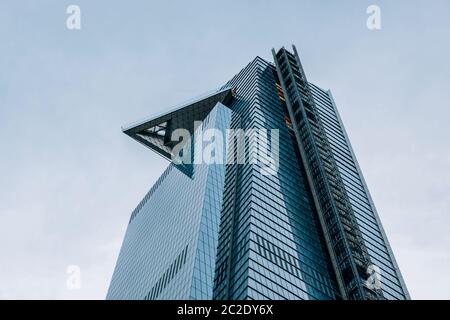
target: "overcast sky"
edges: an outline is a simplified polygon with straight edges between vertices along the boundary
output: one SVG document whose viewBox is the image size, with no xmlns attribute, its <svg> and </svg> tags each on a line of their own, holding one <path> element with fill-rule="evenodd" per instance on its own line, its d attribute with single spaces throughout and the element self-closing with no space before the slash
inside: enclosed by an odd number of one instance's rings
<svg viewBox="0 0 450 320">
<path fill-rule="evenodd" d="M 450 1 L 419 1 L 272 1 L 60 1 L 1 0 L 0 8 L 0 298 L 104 299 L 131 212 L 166 167 L 166 161 L 122 133 L 121 126 L 167 109 L 171 106 L 223 84 L 257 55 L 271 61 L 270 48 L 296 44 L 310 81 L 332 91 L 412 298 L 450 299 L 450 128 Z M 66 9 L 72 3 L 81 7 L 81 30 L 67 30 Z M 366 9 L 371 3 L 381 7 L 381 30 L 368 30 Z M 77 264 L 81 270 L 81 289 L 68 290 L 66 268 Z"/>
</svg>

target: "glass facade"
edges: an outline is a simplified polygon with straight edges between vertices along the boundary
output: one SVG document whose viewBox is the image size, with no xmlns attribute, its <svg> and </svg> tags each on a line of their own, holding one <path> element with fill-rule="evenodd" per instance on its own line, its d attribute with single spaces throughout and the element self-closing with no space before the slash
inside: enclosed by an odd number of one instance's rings
<svg viewBox="0 0 450 320">
<path fill-rule="evenodd" d="M 316 209 L 336 276 L 341 295 L 345 299 L 409 299 L 408 294 L 372 202 L 341 120 L 335 106 L 330 92 L 326 92 L 308 82 L 295 46 L 292 53 L 283 48 L 273 54 L 278 75 L 294 130 L 302 161 L 305 166 Z"/>
<path fill-rule="evenodd" d="M 379 219 L 352 149 L 340 117 L 335 105 L 330 91 L 325 91 L 310 83 L 313 95 L 318 112 L 324 126 L 327 137 L 331 147 L 350 202 L 354 213 L 370 258 L 374 264 L 380 268 L 380 275 L 381 287 L 384 297 L 388 299 L 405 299 L 408 295 L 402 278 Z"/>
<path fill-rule="evenodd" d="M 190 170 L 172 162 L 132 214 L 125 236 L 107 295 L 107 299 L 211 299 L 213 281 L 218 229 L 224 180 L 224 165 L 192 164 Z M 229 126 L 231 111 L 223 105 L 217 104 L 204 120 L 202 129 L 214 128 L 223 130 Z"/>
<path fill-rule="evenodd" d="M 232 128 L 279 130 L 280 156 L 278 172 L 274 175 L 261 175 L 259 166 L 250 164 L 230 165 L 227 171 L 216 268 L 215 291 L 215 299 L 334 299 L 339 296 L 331 267 L 304 174 L 304 169 L 298 159 L 298 154 L 292 133 L 289 128 L 285 106 L 277 90 L 276 74 L 273 66 L 258 57 L 238 74 L 227 84 L 236 88 L 237 96 L 229 107 L 234 111 L 231 124 Z"/>
<path fill-rule="evenodd" d="M 132 214 L 106 299 L 370 299 L 409 299 L 407 291 L 330 92 L 323 90 L 307 81 L 298 57 L 283 48 L 274 55 L 275 65 L 257 57 L 220 89 L 193 101 L 166 114 L 129 127 L 124 132 L 166 158 L 173 154 L 174 145 L 169 138 L 176 128 L 185 128 L 194 137 L 200 130 L 215 129 L 224 134 L 226 150 L 236 142 L 227 134 L 229 129 L 250 132 L 243 145 L 246 163 L 237 163 L 237 153 L 224 152 L 226 158 L 235 160 L 227 164 L 170 164 Z M 264 163 L 247 161 L 263 142 L 252 139 L 254 130 L 267 131 L 269 151 L 280 150 L 274 174 L 263 174 Z M 367 284 L 369 264 L 380 268 L 380 287 L 370 288 Z M 193 160 L 201 156 L 204 149 L 192 142 Z M 204 122 L 197 128 L 193 123 L 200 120 Z M 276 132 L 278 139 L 271 139 Z"/>
</svg>

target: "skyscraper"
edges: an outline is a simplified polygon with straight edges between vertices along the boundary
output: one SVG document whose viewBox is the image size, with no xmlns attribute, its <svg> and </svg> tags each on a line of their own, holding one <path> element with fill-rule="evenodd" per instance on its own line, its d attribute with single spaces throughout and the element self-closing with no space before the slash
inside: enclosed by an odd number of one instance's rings
<svg viewBox="0 0 450 320">
<path fill-rule="evenodd" d="M 330 92 L 321 89 L 307 80 L 294 46 L 292 53 L 283 48 L 273 54 L 274 64 L 257 57 L 222 87 L 178 107 L 167 113 L 123 128 L 125 133 L 169 160 L 170 165 L 132 213 L 107 296 L 108 299 L 408 299 L 409 296 Z M 210 144 L 219 142 L 220 147 L 211 152 Z M 204 157 L 212 154 L 213 161 Z M 181 139 L 180 131 L 185 133 L 185 138 Z"/>
</svg>

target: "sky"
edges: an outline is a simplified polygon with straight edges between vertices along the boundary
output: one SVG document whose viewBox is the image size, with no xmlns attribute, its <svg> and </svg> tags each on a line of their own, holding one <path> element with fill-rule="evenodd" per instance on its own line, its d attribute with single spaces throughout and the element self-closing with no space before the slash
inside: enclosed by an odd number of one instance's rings
<svg viewBox="0 0 450 320">
<path fill-rule="evenodd" d="M 405 281 L 413 299 L 450 299 L 450 132 L 448 121 L 450 114 L 450 2 L 445 0 L 421 1 L 342 0 L 280 1 L 173 1 L 1 0 L 0 8 L 0 299 L 104 299 L 106 294 L 131 212 L 166 167 L 168 162 L 122 133 L 121 126 L 164 111 L 181 102 L 222 85 L 257 55 L 271 61 L 271 49 L 296 44 L 309 80 L 332 92 Z M 66 26 L 67 6 L 77 4 L 81 10 L 81 30 L 69 30 Z M 369 30 L 366 25 L 368 5 L 379 5 L 381 12 L 381 30 Z M 79 266 L 81 280 L 79 289 L 68 286 L 68 266 Z"/>
</svg>

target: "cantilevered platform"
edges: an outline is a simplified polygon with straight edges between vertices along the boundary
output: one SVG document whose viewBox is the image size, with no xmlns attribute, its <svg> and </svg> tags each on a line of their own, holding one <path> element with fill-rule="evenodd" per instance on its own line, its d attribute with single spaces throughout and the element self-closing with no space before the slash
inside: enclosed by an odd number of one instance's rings
<svg viewBox="0 0 450 320">
<path fill-rule="evenodd" d="M 231 87 L 214 91 L 203 95 L 195 99 L 176 107 L 172 110 L 164 114 L 132 124 L 123 128 L 122 131 L 129 136 L 153 150 L 164 157 L 170 160 L 172 159 L 172 148 L 177 142 L 171 141 L 171 136 L 173 131 L 180 128 L 187 129 L 192 135 L 194 131 L 194 121 L 201 121 L 205 118 L 218 102 L 228 106 L 233 96 Z"/>
</svg>

